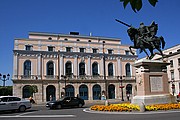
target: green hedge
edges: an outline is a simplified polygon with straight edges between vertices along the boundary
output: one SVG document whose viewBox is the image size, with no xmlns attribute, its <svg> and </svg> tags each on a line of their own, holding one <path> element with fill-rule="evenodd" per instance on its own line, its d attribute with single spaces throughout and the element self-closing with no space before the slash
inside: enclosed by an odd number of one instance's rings
<svg viewBox="0 0 180 120">
<path fill-rule="evenodd" d="M 6 87 L 0 86 L 0 96 L 5 96 L 14 94 L 12 92 L 12 86 L 4 86 Z"/>
</svg>

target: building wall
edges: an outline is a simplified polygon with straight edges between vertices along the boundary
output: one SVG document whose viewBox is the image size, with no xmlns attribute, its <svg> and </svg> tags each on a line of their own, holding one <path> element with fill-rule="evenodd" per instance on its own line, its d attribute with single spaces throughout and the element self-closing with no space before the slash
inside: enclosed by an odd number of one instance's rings
<svg viewBox="0 0 180 120">
<path fill-rule="evenodd" d="M 129 51 L 129 46 L 125 45 L 121 45 L 121 40 L 116 38 L 98 37 L 91 36 L 71 35 L 33 32 L 29 34 L 29 39 L 15 39 L 14 45 L 14 49 L 13 84 L 13 94 L 20 97 L 26 97 L 30 95 L 25 92 L 27 87 L 35 85 L 38 90 L 33 96 L 37 102 L 45 102 L 49 100 L 49 95 L 51 95 L 52 93 L 53 99 L 59 99 L 64 95 L 65 89 L 63 89 L 65 85 L 74 88 L 74 97 L 78 94 L 87 94 L 83 91 L 87 86 L 88 95 L 84 96 L 84 99 L 93 100 L 93 95 L 95 98 L 95 92 L 97 92 L 94 87 L 96 85 L 100 86 L 100 93 L 107 95 L 107 98 L 114 99 L 119 99 L 121 98 L 120 79 L 116 78 L 119 76 L 122 76 L 122 84 L 125 88 L 124 89 L 124 96 L 126 96 L 126 88 L 128 84 L 132 85 L 132 97 L 135 93 L 135 68 L 132 66 L 137 58 L 137 56 L 126 52 Z M 31 74 L 27 76 L 24 75 L 25 63 L 27 60 L 31 61 Z M 71 62 L 72 68 L 72 75 L 66 77 L 65 65 L 67 62 Z M 47 74 L 47 63 L 51 61 L 53 64 L 54 69 L 53 75 L 49 76 Z M 92 76 L 92 64 L 97 62 L 98 66 L 98 76 Z M 79 76 L 79 63 L 85 63 L 85 73 L 83 76 Z M 108 76 L 108 66 L 109 62 L 113 64 L 113 76 Z M 131 75 L 126 77 L 126 64 L 130 64 L 130 69 Z M 48 46 L 52 46 L 54 48 L 53 51 L 48 51 Z M 67 47 L 71 47 L 71 52 L 66 51 Z M 84 48 L 86 50 L 84 52 L 80 52 L 80 48 Z M 93 53 L 93 49 L 97 49 L 97 53 Z M 28 46 L 32 49 L 26 50 L 26 46 Z M 105 69 L 105 75 L 103 74 Z M 72 88 L 66 88 L 69 90 Z M 112 53 L 110 54 L 110 50 Z M 105 43 L 102 42 L 105 41 Z"/>
<path fill-rule="evenodd" d="M 166 57 L 165 60 L 170 63 L 171 63 L 171 60 L 173 64 L 174 65 L 170 64 L 168 67 L 167 65 L 167 70 L 169 85 L 170 92 L 175 95 L 178 95 L 180 92 L 180 44 L 179 44 L 177 45 L 176 45 L 170 48 L 163 50 L 163 55 L 164 53 Z M 156 54 L 155 59 L 158 59 L 162 57 L 158 55 L 157 55 Z M 174 84 L 175 85 L 175 89 L 172 89 L 172 85 Z M 173 80 L 172 73 L 174 77 L 174 78 Z"/>
</svg>

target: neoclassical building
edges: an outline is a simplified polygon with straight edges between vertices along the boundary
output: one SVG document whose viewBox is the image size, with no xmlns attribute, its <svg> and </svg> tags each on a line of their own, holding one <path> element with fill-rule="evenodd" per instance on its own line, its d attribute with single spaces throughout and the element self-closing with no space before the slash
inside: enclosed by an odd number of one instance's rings
<svg viewBox="0 0 180 120">
<path fill-rule="evenodd" d="M 132 66 L 137 58 L 137 56 L 130 54 L 128 45 L 122 45 L 120 39 L 116 38 L 89 36 L 85 36 L 81 35 L 77 32 L 70 32 L 70 34 L 41 33 L 40 33 L 40 32 L 29 32 L 29 38 L 17 38 L 14 40 L 13 61 L 13 95 L 18 96 L 24 98 L 33 97 L 37 103 L 44 102 L 48 101 L 52 99 L 58 99 L 64 96 L 74 96 L 78 95 L 85 100 L 96 100 L 101 99 L 102 94 L 108 99 L 121 99 L 122 92 L 125 99 L 127 94 L 133 95 L 136 94 L 135 79 L 135 68 Z M 122 86 L 124 87 L 122 91 Z"/>
<path fill-rule="evenodd" d="M 168 81 L 169 83 L 169 89 L 172 94 L 177 95 L 180 93 L 180 44 L 176 44 L 178 45 L 173 46 L 162 51 L 164 55 L 165 53 L 167 62 L 171 63 L 169 64 L 171 65 L 167 66 Z M 157 54 L 156 54 L 154 59 L 161 59 L 161 56 Z"/>
</svg>

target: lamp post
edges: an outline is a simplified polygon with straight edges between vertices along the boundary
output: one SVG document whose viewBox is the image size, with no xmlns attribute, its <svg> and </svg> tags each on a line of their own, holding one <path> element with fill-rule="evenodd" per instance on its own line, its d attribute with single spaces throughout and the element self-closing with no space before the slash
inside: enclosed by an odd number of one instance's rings
<svg viewBox="0 0 180 120">
<path fill-rule="evenodd" d="M 66 82 L 67 76 L 63 75 L 60 76 L 65 79 L 64 80 L 65 85 L 64 83 L 65 87 L 63 88 L 65 91 L 65 97 L 66 95 Z"/>
<path fill-rule="evenodd" d="M 5 82 L 8 80 L 9 80 L 10 75 L 8 74 L 7 75 L 3 75 L 0 73 L 0 80 L 2 80 L 3 81 L 3 87 L 5 87 Z M 1 78 L 1 77 L 3 77 Z M 3 78 L 3 79 L 2 79 Z"/>
<path fill-rule="evenodd" d="M 119 86 L 121 89 L 121 97 L 122 95 L 121 101 L 124 101 L 123 94 L 123 90 L 124 86 L 122 84 L 123 81 L 122 76 L 117 76 L 117 78 L 120 82 L 120 86 Z"/>
<path fill-rule="evenodd" d="M 104 48 L 105 41 L 103 41 L 103 61 L 104 73 L 104 77 L 105 85 L 105 89 L 106 99 L 108 99 L 108 92 L 107 89 L 108 91 L 107 86 L 106 73 L 105 59 L 105 55 Z"/>
</svg>

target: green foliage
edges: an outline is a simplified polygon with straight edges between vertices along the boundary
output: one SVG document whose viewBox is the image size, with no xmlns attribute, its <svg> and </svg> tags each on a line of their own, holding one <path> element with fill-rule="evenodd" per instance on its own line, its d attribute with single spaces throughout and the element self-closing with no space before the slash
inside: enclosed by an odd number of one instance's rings
<svg viewBox="0 0 180 120">
<path fill-rule="evenodd" d="M 5 96 L 14 94 L 12 92 L 12 86 L 5 86 L 7 87 L 0 86 L 0 96 Z"/>
<path fill-rule="evenodd" d="M 130 3 L 131 7 L 135 13 L 136 12 L 139 11 L 142 7 L 142 0 L 121 0 L 119 1 L 124 3 L 123 4 L 124 8 L 126 8 L 127 4 Z M 148 0 L 151 5 L 155 7 L 155 6 L 158 1 L 159 0 Z"/>
</svg>

